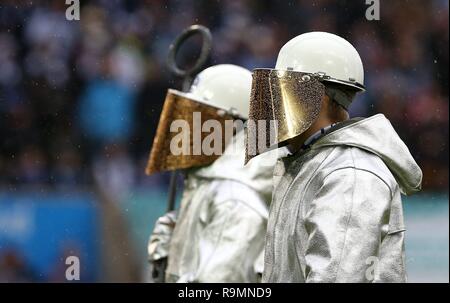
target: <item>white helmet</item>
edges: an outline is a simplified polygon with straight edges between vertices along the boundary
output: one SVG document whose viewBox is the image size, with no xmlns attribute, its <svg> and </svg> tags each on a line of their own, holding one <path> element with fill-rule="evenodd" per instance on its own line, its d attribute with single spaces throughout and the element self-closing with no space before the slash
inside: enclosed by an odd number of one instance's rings
<svg viewBox="0 0 450 303">
<path fill-rule="evenodd" d="M 360 91 L 364 91 L 364 71 L 361 59 L 356 49 L 346 40 L 334 34 L 323 32 L 309 32 L 298 36 L 292 39 L 285 44 L 279 52 L 275 68 L 281 70 L 289 70 L 306 73 L 323 73 L 326 81 L 337 83 L 354 88 Z"/>
<path fill-rule="evenodd" d="M 252 76 L 250 71 L 237 65 L 227 64 L 220 64 L 208 68 L 199 73 L 196 77 L 187 95 L 189 97 L 195 100 L 224 110 L 242 118 L 248 119 L 249 104 L 252 81 Z"/>
</svg>

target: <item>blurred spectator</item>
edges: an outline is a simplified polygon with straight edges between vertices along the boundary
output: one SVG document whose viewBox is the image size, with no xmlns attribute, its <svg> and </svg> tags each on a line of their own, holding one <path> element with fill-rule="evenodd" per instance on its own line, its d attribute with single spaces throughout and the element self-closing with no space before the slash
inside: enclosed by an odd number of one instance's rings
<svg viewBox="0 0 450 303">
<path fill-rule="evenodd" d="M 9 283 L 7 282 L 22 283 L 37 282 L 38 280 L 36 275 L 30 267 L 26 264 L 25 260 L 21 256 L 19 252 L 13 249 L 6 249 L 1 252 L 0 258 L 0 283 Z"/>
<path fill-rule="evenodd" d="M 52 172 L 53 181 L 58 188 L 66 189 L 71 187 L 73 188 L 82 183 L 83 174 L 81 158 L 79 154 L 76 150 L 70 147 L 63 147 L 57 153 L 54 160 L 54 168 Z"/>
<path fill-rule="evenodd" d="M 133 114 L 134 98 L 131 92 L 125 87 L 120 85 L 116 82 L 108 80 L 98 80 L 89 83 L 81 98 L 80 105 L 80 113 L 79 113 L 81 128 L 87 139 L 98 147 L 102 147 L 106 144 L 116 142 L 126 142 L 129 138 L 133 129 L 134 118 Z"/>
<path fill-rule="evenodd" d="M 48 177 L 48 171 L 47 162 L 42 151 L 39 146 L 32 145 L 28 146 L 25 146 L 19 155 L 16 170 L 16 179 L 20 184 L 29 185 L 43 185 L 49 182 Z"/>
<path fill-rule="evenodd" d="M 103 153 L 96 158 L 93 167 L 93 171 L 94 179 L 97 185 L 106 196 L 111 200 L 119 203 L 126 195 L 131 193 L 131 189 L 135 179 L 134 165 L 125 148 L 120 145 L 114 144 L 112 145 L 105 146 Z"/>
</svg>

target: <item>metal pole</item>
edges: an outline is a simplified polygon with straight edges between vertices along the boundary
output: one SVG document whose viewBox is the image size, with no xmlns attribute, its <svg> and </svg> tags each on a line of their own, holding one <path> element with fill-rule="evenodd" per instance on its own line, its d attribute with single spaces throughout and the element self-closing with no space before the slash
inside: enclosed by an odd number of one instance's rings
<svg viewBox="0 0 450 303">
<path fill-rule="evenodd" d="M 167 61 L 167 65 L 170 71 L 175 75 L 183 78 L 182 91 L 188 91 L 195 75 L 202 70 L 210 54 L 212 42 L 212 37 L 208 28 L 201 25 L 192 25 L 184 30 L 173 42 L 170 46 Z M 199 33 L 202 37 L 202 46 L 200 55 L 194 65 L 189 69 L 184 70 L 178 67 L 176 63 L 176 57 L 177 53 L 184 41 L 185 41 L 190 37 Z M 171 172 L 168 195 L 167 210 L 169 212 L 175 209 L 176 190 L 177 170 Z"/>
</svg>

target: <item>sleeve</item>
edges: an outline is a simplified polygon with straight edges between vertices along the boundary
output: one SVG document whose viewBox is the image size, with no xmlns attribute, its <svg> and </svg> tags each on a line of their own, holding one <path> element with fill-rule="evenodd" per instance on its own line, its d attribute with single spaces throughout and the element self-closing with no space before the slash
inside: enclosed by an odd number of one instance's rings
<svg viewBox="0 0 450 303">
<path fill-rule="evenodd" d="M 176 211 L 166 213 L 164 216 L 159 217 L 155 224 L 153 231 L 149 239 L 147 248 L 148 254 L 148 258 L 149 262 L 155 261 L 159 260 L 168 256 L 169 245 L 171 240 L 172 235 L 176 222 Z"/>
<path fill-rule="evenodd" d="M 148 252 L 149 269 L 149 282 L 163 282 L 166 268 L 167 266 L 167 259 L 169 251 L 169 247 L 176 221 L 176 210 L 165 214 L 156 221 L 153 231 L 149 239 L 147 248 Z"/>
<path fill-rule="evenodd" d="M 370 268 L 373 258 L 377 258 L 381 242 L 383 224 L 389 223 L 389 207 L 391 199 L 391 192 L 387 184 L 381 179 L 371 172 L 354 168 L 344 168 L 333 172 L 326 177 L 306 212 L 305 219 L 305 225 L 308 236 L 305 255 L 305 277 L 307 282 L 370 282 Z"/>
<path fill-rule="evenodd" d="M 198 244 L 199 262 L 197 271 L 190 282 L 257 282 L 257 277 L 254 266 L 256 260 L 263 249 L 265 237 L 265 230 L 266 219 L 257 212 L 251 208 L 244 202 L 236 200 L 227 200 L 227 201 L 212 205 L 211 215 L 205 227 L 200 235 Z"/>
</svg>

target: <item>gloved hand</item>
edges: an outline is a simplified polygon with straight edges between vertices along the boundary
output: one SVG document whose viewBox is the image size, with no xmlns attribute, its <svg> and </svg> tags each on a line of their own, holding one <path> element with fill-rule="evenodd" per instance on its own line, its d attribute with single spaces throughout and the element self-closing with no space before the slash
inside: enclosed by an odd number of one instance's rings
<svg viewBox="0 0 450 303">
<path fill-rule="evenodd" d="M 154 229 L 149 239 L 148 246 L 148 256 L 151 269 L 151 279 L 155 282 L 164 282 L 165 271 L 167 264 L 167 260 L 171 238 L 176 222 L 176 210 L 171 212 L 167 213 L 161 217 L 156 221 Z"/>
</svg>

